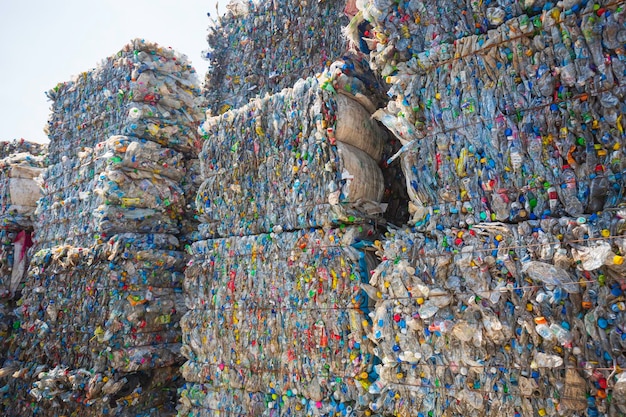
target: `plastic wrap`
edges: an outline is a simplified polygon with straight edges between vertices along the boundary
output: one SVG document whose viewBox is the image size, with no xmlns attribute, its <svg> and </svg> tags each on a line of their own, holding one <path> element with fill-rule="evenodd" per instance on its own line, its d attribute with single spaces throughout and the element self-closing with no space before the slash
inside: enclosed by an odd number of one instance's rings
<svg viewBox="0 0 626 417">
<path fill-rule="evenodd" d="M 615 6 L 595 10 L 591 2 L 574 13 L 554 9 L 530 21 L 523 16 L 506 22 L 486 38 L 477 36 L 460 39 L 444 53 L 441 47 L 399 69 L 389 93 L 396 99 L 375 115 L 406 145 L 396 156 L 401 158 L 411 202 L 412 221 L 427 230 L 441 222 L 447 226 L 480 222 L 485 220 L 515 222 L 550 216 L 589 214 L 617 207 L 623 199 L 624 99 L 624 76 L 623 49 L 615 39 L 615 32 L 623 28 L 623 9 Z"/>
<path fill-rule="evenodd" d="M 362 249 L 368 245 L 365 240 L 374 232 L 370 227 L 351 226 L 340 229 L 311 230 L 200 241 L 193 245 L 194 261 L 185 272 L 185 294 L 189 311 L 182 320 L 183 340 L 182 352 L 188 359 L 181 371 L 188 383 L 183 398 L 204 394 L 190 402 L 183 399 L 178 414 L 208 415 L 214 401 L 218 401 L 223 412 L 246 415 L 245 410 L 260 410 L 257 415 L 298 415 L 297 409 L 323 407 L 328 411 L 343 409 L 348 406 L 362 408 L 361 398 L 368 383 L 368 373 L 371 368 L 369 342 L 364 337 L 367 326 L 363 314 L 368 308 L 367 295 L 360 290 L 359 282 L 367 278 L 373 261 Z M 232 395 L 240 393 L 242 404 L 232 404 Z"/>
<path fill-rule="evenodd" d="M 374 160 L 363 151 L 341 141 L 346 138 L 335 136 L 337 105 L 333 95 L 320 89 L 317 79 L 300 80 L 293 88 L 261 100 L 255 100 L 245 107 L 208 120 L 200 127 L 206 139 L 200 158 L 202 173 L 205 180 L 199 190 L 196 202 L 201 221 L 208 229 L 204 236 L 223 236 L 256 234 L 265 232 L 327 226 L 333 223 L 356 221 L 363 218 L 378 218 L 383 210 L 380 204 L 384 189 L 382 173 Z M 380 154 L 382 135 L 372 120 L 361 107 L 360 119 L 347 120 L 342 123 L 368 127 L 361 130 L 360 143 L 375 146 Z M 360 106 L 352 100 L 352 107 Z"/>
<path fill-rule="evenodd" d="M 243 2 L 232 2 L 227 13 L 210 26 L 207 38 L 209 46 L 205 56 L 210 63 L 205 82 L 205 93 L 209 107 L 214 115 L 220 114 L 232 108 L 238 108 L 246 104 L 250 98 L 263 96 L 268 93 L 273 94 L 292 86 L 298 79 L 313 76 L 327 67 L 347 49 L 347 42 L 341 34 L 342 28 L 348 22 L 342 13 L 344 2 L 340 1 L 306 2 L 290 0 L 278 2 L 257 1 Z"/>
<path fill-rule="evenodd" d="M 52 111 L 48 124 L 50 162 L 57 165 L 63 156 L 74 158 L 84 147 L 91 148 L 109 136 L 123 134 L 151 140 L 186 153 L 196 154 L 200 146 L 196 130 L 198 121 L 202 118 L 203 104 L 196 73 L 185 56 L 157 44 L 135 39 L 116 54 L 103 60 L 95 69 L 80 74 L 71 81 L 59 84 L 47 93 L 52 102 Z"/>
<path fill-rule="evenodd" d="M 393 231 L 378 247 L 382 261 L 372 274 L 366 289 L 376 301 L 371 317 L 373 324 L 367 336 L 376 344 L 378 378 L 370 388 L 370 411 L 376 415 L 424 415 L 446 412 L 449 416 L 544 415 L 618 415 L 625 410 L 609 399 L 615 376 L 625 364 L 623 330 L 626 307 L 623 302 L 625 238 L 624 218 L 621 212 L 616 216 L 606 212 L 599 217 L 547 219 L 508 225 L 501 223 L 480 223 L 468 229 L 442 227 L 428 234 L 407 230 Z"/>
<path fill-rule="evenodd" d="M 82 151 L 76 159 L 69 158 L 49 167 L 43 176 L 44 195 L 40 201 L 37 210 L 37 241 L 41 248 L 64 244 L 69 244 L 86 247 L 105 240 L 109 236 L 120 233 L 144 233 L 177 234 L 180 229 L 180 221 L 186 209 L 184 191 L 180 184 L 185 173 L 184 161 L 180 153 L 146 140 L 123 136 L 114 136 L 96 145 L 94 149 Z"/>
</svg>

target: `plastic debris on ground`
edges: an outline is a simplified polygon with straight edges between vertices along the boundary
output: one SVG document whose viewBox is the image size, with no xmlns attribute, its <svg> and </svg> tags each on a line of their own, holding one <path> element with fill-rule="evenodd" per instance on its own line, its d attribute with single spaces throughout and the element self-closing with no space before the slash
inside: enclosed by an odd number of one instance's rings
<svg viewBox="0 0 626 417">
<path fill-rule="evenodd" d="M 85 148 L 91 148 L 112 135 L 127 135 L 150 140 L 185 153 L 196 154 L 199 150 L 196 121 L 203 117 L 204 100 L 201 96 L 197 74 L 185 56 L 170 49 L 136 38 L 115 54 L 105 59 L 95 69 L 82 73 L 69 82 L 60 83 L 46 94 L 52 102 L 52 111 L 48 124 L 49 147 L 51 164 L 60 163 L 63 156 L 74 158 Z"/>
<path fill-rule="evenodd" d="M 200 241 L 193 245 L 194 260 L 185 273 L 185 296 L 189 311 L 181 321 L 183 333 L 183 354 L 189 359 L 182 368 L 182 373 L 187 382 L 181 391 L 180 416 L 206 416 L 224 413 L 235 416 L 259 415 L 330 415 L 343 410 L 364 410 L 367 404 L 366 398 L 372 364 L 370 344 L 364 336 L 369 325 L 366 319 L 368 300 L 359 283 L 368 279 L 369 270 L 373 268 L 374 257 L 365 251 L 374 232 L 372 226 L 347 226 L 335 229 L 317 229 Z"/>
<path fill-rule="evenodd" d="M 240 109 L 231 111 L 216 117 L 208 117 L 200 130 L 206 139 L 200 158 L 203 180 L 196 202 L 202 224 L 201 231 L 205 237 L 258 234 L 275 231 L 327 226 L 335 223 L 354 222 L 364 218 L 378 218 L 385 209 L 381 204 L 384 188 L 383 176 L 377 162 L 382 155 L 383 135 L 376 122 L 370 119 L 369 113 L 357 102 L 346 96 L 322 90 L 316 78 L 297 81 L 293 88 L 263 99 L 257 99 Z"/>
<path fill-rule="evenodd" d="M 277 2 L 255 1 L 232 1 L 227 7 L 228 11 L 209 27 L 208 42 L 209 48 L 204 54 L 210 63 L 205 82 L 205 95 L 213 115 L 221 114 L 229 109 L 242 107 L 251 98 L 277 93 L 295 84 L 298 79 L 312 76 L 322 71 L 343 54 L 347 46 L 346 40 L 342 35 L 342 28 L 349 22 L 343 13 L 344 1 L 310 1 L 288 0 Z"/>
</svg>

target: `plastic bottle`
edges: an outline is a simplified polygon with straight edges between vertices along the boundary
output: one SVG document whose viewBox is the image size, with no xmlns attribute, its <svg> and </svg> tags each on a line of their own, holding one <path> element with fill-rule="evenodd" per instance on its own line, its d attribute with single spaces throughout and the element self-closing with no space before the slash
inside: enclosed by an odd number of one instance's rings
<svg viewBox="0 0 626 417">
<path fill-rule="evenodd" d="M 573 340 L 572 334 L 566 329 L 560 325 L 556 324 L 557 323 L 552 323 L 549 327 L 551 331 L 556 337 L 556 338 L 561 345 L 567 348 L 571 348 Z"/>
<path fill-rule="evenodd" d="M 584 212 L 583 207 L 577 196 L 577 180 L 574 172 L 569 165 L 564 165 L 562 169 L 561 178 L 561 194 L 566 212 L 573 216 L 579 216 Z"/>
<path fill-rule="evenodd" d="M 543 339 L 547 341 L 551 341 L 555 340 L 555 335 L 552 331 L 545 318 L 543 317 L 538 317 L 534 320 L 536 324 L 535 330 Z"/>
<path fill-rule="evenodd" d="M 589 213 L 595 213 L 603 210 L 608 195 L 609 181 L 601 165 L 595 168 L 595 173 L 590 176 L 592 179 L 590 186 L 590 193 L 588 206 L 586 211 Z"/>
</svg>

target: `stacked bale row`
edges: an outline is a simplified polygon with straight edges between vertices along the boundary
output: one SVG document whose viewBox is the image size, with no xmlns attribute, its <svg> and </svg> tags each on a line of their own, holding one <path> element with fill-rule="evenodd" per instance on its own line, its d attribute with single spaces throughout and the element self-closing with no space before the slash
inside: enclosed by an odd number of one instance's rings
<svg viewBox="0 0 626 417">
<path fill-rule="evenodd" d="M 359 285 L 373 265 L 363 250 L 376 231 L 370 225 L 343 225 L 380 219 L 383 177 L 376 162 L 382 154 L 381 132 L 361 105 L 349 97 L 322 90 L 316 78 L 298 81 L 294 87 L 213 118 L 209 117 L 200 130 L 207 136 L 200 158 L 203 181 L 197 196 L 201 234 L 206 239 L 193 244 L 194 261 L 185 273 L 185 290 L 189 311 L 183 319 L 183 353 L 188 359 L 182 371 L 187 383 L 181 392 L 180 415 L 208 416 L 223 412 L 232 415 L 323 415 L 336 412 L 355 413 L 367 405 L 366 391 L 372 366 L 370 344 L 365 338 L 367 299 Z"/>
<path fill-rule="evenodd" d="M 180 360 L 180 318 L 184 312 L 181 277 L 186 261 L 177 236 L 181 231 L 186 202 L 184 191 L 185 165 L 198 151 L 197 123 L 201 102 L 195 72 L 184 56 L 145 41 L 135 40 L 95 69 L 81 75 L 73 82 L 61 84 L 49 93 L 53 103 L 49 127 L 51 164 L 43 176 L 43 196 L 38 202 L 36 254 L 30 269 L 25 294 L 17 311 L 21 330 L 11 348 L 6 370 L 14 376 L 12 383 L 16 386 L 5 398 L 5 411 L 15 414 L 59 415 L 81 413 L 96 415 L 165 415 L 173 413 Z"/>
<path fill-rule="evenodd" d="M 370 63 L 391 85 L 389 93 L 393 100 L 375 115 L 405 145 L 389 162 L 399 157 L 406 179 L 413 230 L 391 233 L 380 248 L 381 263 L 365 288 L 377 300 L 370 337 L 377 345 L 379 379 L 372 385 L 370 411 L 378 415 L 546 415 L 619 415 L 625 411 L 622 339 L 623 257 L 626 253 L 623 240 L 623 171 L 624 121 L 623 4 L 607 2 L 511 3 L 459 5 L 447 2 L 364 2 L 353 24 L 364 18 L 371 22 Z"/>
</svg>

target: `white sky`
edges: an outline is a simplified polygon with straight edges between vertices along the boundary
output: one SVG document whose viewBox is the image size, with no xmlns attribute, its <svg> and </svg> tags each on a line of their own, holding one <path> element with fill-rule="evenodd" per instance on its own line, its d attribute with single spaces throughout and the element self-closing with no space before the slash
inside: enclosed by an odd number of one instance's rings
<svg viewBox="0 0 626 417">
<path fill-rule="evenodd" d="M 24 139 L 40 142 L 48 142 L 43 130 L 49 114 L 49 105 L 45 93 L 59 82 L 67 81 L 74 75 L 95 67 L 100 60 L 116 52 L 131 39 L 141 38 L 171 47 L 188 56 L 201 77 L 205 74 L 208 63 L 201 58 L 201 51 L 207 48 L 206 35 L 210 20 L 206 13 L 217 19 L 216 3 L 219 3 L 219 15 L 223 14 L 228 0 L 0 0 L 0 140 Z"/>
</svg>

